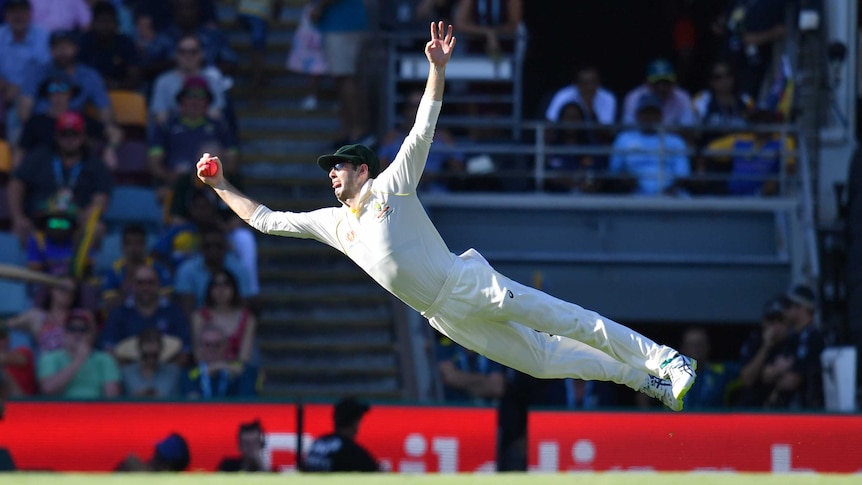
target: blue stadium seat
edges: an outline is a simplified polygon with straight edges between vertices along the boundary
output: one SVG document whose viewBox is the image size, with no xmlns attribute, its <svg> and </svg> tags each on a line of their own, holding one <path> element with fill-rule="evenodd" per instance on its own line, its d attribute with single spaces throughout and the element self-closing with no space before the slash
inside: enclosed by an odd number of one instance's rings
<svg viewBox="0 0 862 485">
<path fill-rule="evenodd" d="M 0 279 L 0 317 L 4 317 L 14 315 L 24 311 L 31 307 L 31 302 L 27 294 L 26 284 L 22 282 Z M 26 262 L 25 253 L 21 248 L 17 236 L 7 232 L 0 232 L 0 263 L 25 266 Z"/>
<path fill-rule="evenodd" d="M 109 206 L 103 217 L 109 232 L 119 232 L 126 223 L 139 223 L 145 226 L 150 233 L 160 233 L 164 220 L 163 209 L 157 200 L 155 193 L 152 189 L 143 187 L 120 185 L 113 188 Z"/>
</svg>

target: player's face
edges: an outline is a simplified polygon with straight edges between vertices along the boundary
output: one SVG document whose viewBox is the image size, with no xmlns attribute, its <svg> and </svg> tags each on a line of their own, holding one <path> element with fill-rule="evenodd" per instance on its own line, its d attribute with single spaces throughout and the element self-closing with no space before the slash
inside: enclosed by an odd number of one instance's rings
<svg viewBox="0 0 862 485">
<path fill-rule="evenodd" d="M 340 201 L 345 202 L 358 196 L 365 180 L 362 176 L 362 167 L 349 162 L 339 162 L 330 169 L 329 175 L 335 195 Z"/>
</svg>

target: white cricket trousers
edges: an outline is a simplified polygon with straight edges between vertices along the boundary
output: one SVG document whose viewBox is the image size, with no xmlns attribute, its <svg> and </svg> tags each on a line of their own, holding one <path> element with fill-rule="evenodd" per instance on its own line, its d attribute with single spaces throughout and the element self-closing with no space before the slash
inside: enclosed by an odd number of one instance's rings
<svg viewBox="0 0 862 485">
<path fill-rule="evenodd" d="M 516 282 L 498 272 L 474 249 L 470 249 L 457 258 L 438 297 L 423 314 L 433 327 L 457 343 L 504 365 L 538 378 L 576 378 L 586 380 L 612 381 L 639 391 L 644 385 L 648 374 L 659 376 L 661 363 L 675 352 L 672 348 L 658 344 L 638 333 L 597 313 Z"/>
</svg>

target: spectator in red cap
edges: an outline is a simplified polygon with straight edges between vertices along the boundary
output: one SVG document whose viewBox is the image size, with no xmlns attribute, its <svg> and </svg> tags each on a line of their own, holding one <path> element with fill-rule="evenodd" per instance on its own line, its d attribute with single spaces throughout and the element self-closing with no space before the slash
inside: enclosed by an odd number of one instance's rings
<svg viewBox="0 0 862 485">
<path fill-rule="evenodd" d="M 79 222 L 85 223 L 93 210 L 103 210 L 107 207 L 112 184 L 110 172 L 101 160 L 91 157 L 86 143 L 84 118 L 78 113 L 70 111 L 58 116 L 55 126 L 55 142 L 53 146 L 30 151 L 13 173 L 8 188 L 8 200 L 14 233 L 26 241 L 34 227 L 33 222 L 43 207 L 64 208 L 78 208 Z"/>
<path fill-rule="evenodd" d="M 78 93 L 80 89 L 68 76 L 62 73 L 57 74 L 45 80 L 39 88 L 38 93 L 38 100 L 47 100 L 48 107 L 46 112 L 34 115 L 29 118 L 23 128 L 14 150 L 14 166 L 18 166 L 28 151 L 38 148 L 50 147 L 54 144 L 56 119 L 63 113 L 69 111 L 71 101 Z M 111 129 L 89 116 L 84 115 L 85 131 L 88 140 L 93 144 L 97 143 L 105 147 L 101 157 L 110 168 L 116 166 L 116 153 L 115 148 L 122 140 L 122 131 L 118 129 Z"/>
</svg>

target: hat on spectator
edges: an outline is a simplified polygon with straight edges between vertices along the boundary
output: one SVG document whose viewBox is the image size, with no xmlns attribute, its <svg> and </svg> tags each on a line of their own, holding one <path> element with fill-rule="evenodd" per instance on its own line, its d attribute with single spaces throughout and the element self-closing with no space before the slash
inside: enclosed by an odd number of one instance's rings
<svg viewBox="0 0 862 485">
<path fill-rule="evenodd" d="M 647 82 L 652 83 L 662 81 L 676 82 L 676 74 L 673 65 L 667 59 L 657 59 L 651 62 L 650 62 L 647 68 Z"/>
<path fill-rule="evenodd" d="M 213 96 L 206 78 L 199 76 L 189 76 L 184 82 L 180 91 L 176 94 L 176 99 L 179 103 L 185 96 L 195 93 L 204 93 L 207 98 L 210 102 L 213 100 Z"/>
<path fill-rule="evenodd" d="M 4 8 L 8 10 L 14 7 L 18 7 L 31 8 L 30 0 L 7 0 L 5 3 Z"/>
<path fill-rule="evenodd" d="M 813 290 L 809 287 L 805 285 L 796 285 L 786 295 L 786 299 L 790 302 L 813 310 L 816 306 L 816 296 Z"/>
<path fill-rule="evenodd" d="M 786 305 L 786 300 L 782 295 L 777 297 L 773 297 L 764 304 L 763 317 L 765 319 L 783 318 Z"/>
<path fill-rule="evenodd" d="M 337 427 L 354 425 L 369 411 L 370 407 L 368 404 L 360 402 L 352 397 L 348 397 L 339 401 L 335 404 L 333 418 Z"/>
<path fill-rule="evenodd" d="M 155 449 L 155 458 L 168 465 L 171 470 L 178 471 L 186 470 L 190 461 L 190 453 L 188 445 L 185 439 L 179 433 L 173 433 L 168 436 L 156 444 Z"/>
<path fill-rule="evenodd" d="M 654 109 L 660 111 L 663 109 L 663 104 L 661 100 L 657 95 L 650 93 L 645 93 L 638 99 L 636 107 L 636 112 L 648 109 Z"/>
<path fill-rule="evenodd" d="M 85 132 L 85 122 L 83 117 L 79 113 L 72 111 L 68 111 L 59 115 L 55 123 L 55 128 L 57 132 L 66 131 L 75 131 L 81 133 Z"/>
<path fill-rule="evenodd" d="M 71 42 L 77 45 L 77 35 L 73 31 L 67 30 L 58 30 L 51 33 L 50 38 L 50 44 L 52 47 L 59 43 L 63 41 Z"/>
<path fill-rule="evenodd" d="M 344 161 L 350 162 L 358 165 L 365 164 L 369 167 L 370 178 L 374 178 L 379 174 L 380 168 L 380 163 L 376 154 L 366 146 L 357 144 L 341 146 L 334 154 L 320 156 L 317 160 L 319 167 L 328 173 L 335 164 Z"/>
</svg>

